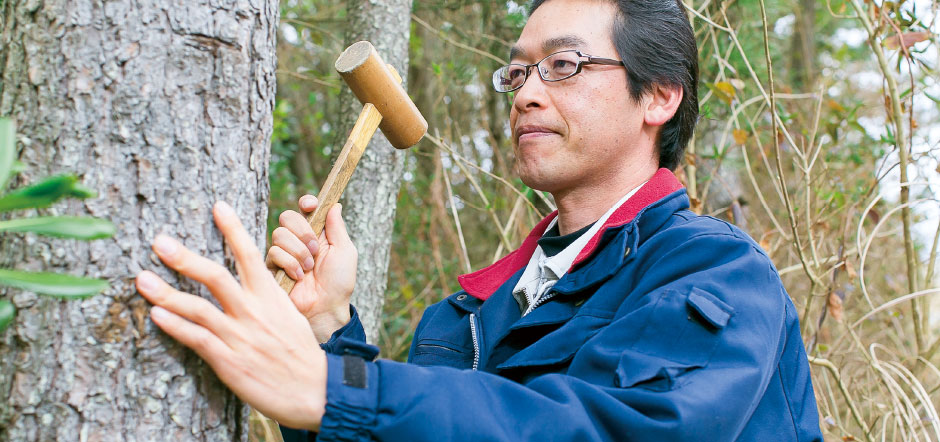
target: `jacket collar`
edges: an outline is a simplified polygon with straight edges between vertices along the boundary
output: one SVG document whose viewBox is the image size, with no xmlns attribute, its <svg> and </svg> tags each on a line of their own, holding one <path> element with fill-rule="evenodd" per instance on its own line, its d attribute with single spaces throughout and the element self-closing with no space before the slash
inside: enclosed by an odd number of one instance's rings
<svg viewBox="0 0 940 442">
<path fill-rule="evenodd" d="M 470 295 L 484 301 L 488 298 L 515 273 L 526 266 L 537 246 L 537 242 L 557 214 L 556 210 L 540 221 L 525 239 L 520 247 L 489 266 L 475 272 L 459 276 L 458 281 L 462 288 Z M 646 207 L 662 199 L 683 187 L 671 170 L 662 168 L 634 195 L 614 212 L 590 240 L 572 264 L 572 269 L 591 256 L 599 246 L 604 233 L 608 229 L 622 226 L 630 222 Z"/>
</svg>

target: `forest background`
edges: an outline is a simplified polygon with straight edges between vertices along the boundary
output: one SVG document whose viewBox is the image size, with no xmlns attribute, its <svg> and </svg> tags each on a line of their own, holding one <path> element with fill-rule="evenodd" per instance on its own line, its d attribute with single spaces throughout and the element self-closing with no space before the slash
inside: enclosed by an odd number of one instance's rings
<svg viewBox="0 0 940 442">
<path fill-rule="evenodd" d="M 771 255 L 800 314 L 803 334 L 810 357 L 824 433 L 832 440 L 940 440 L 938 348 L 940 344 L 940 308 L 935 267 L 940 217 L 940 86 L 937 1 L 797 0 L 765 3 L 756 0 L 686 1 L 699 46 L 701 121 L 678 174 L 688 188 L 696 212 L 725 219 L 746 230 Z M 540 218 L 554 209 L 550 197 L 527 188 L 513 175 L 507 97 L 490 91 L 491 72 L 506 61 L 509 47 L 525 23 L 524 3 L 469 1 L 415 1 L 412 13 L 408 78 L 409 92 L 430 123 L 429 136 L 408 152 L 398 200 L 384 311 L 377 335 L 383 357 L 404 360 L 423 309 L 458 289 L 455 275 L 483 267 L 514 248 Z M 293 207 L 299 195 L 318 189 L 345 134 L 336 132 L 336 101 L 343 86 L 332 70 L 332 62 L 343 47 L 344 6 L 324 1 L 283 1 L 278 48 L 278 88 L 272 151 L 269 231 L 277 225 L 276 214 Z"/>
<path fill-rule="evenodd" d="M 772 258 L 799 312 L 826 440 L 940 440 L 940 301 L 936 262 L 940 232 L 940 29 L 937 0 L 872 1 L 868 0 L 691 0 L 685 1 L 699 46 L 701 119 L 678 175 L 686 186 L 695 212 L 724 219 L 747 231 Z M 539 219 L 554 210 L 551 196 L 525 187 L 512 172 L 513 159 L 508 125 L 509 97 L 491 91 L 491 73 L 502 64 L 526 20 L 526 3 L 431 0 L 411 4 L 406 77 L 409 93 L 429 122 L 429 136 L 404 154 L 404 166 L 378 178 L 398 186 L 386 285 L 361 278 L 356 296 L 371 297 L 365 325 L 386 358 L 404 360 L 422 310 L 458 289 L 455 276 L 483 267 L 516 247 Z M 321 0 L 284 0 L 276 28 L 273 13 L 258 13 L 276 36 L 277 68 L 269 171 L 268 239 L 281 211 L 294 208 L 299 195 L 317 193 L 347 135 L 352 100 L 332 63 L 349 43 L 353 4 Z M 148 354 L 162 352 L 164 344 L 150 338 L 139 297 L 129 301 L 130 311 L 106 309 L 109 316 L 133 315 L 141 336 L 90 345 L 140 358 L 141 376 L 155 377 L 164 399 L 174 422 L 179 416 L 160 373 L 146 373 L 146 368 L 166 365 Z M 19 387 L 53 381 L 12 371 L 0 383 L 20 396 L 15 407 L 0 407 L 0 424 L 16 418 L 17 410 L 56 409 L 55 397 L 47 404 Z M 194 401 L 188 415 L 206 428 L 240 424 L 237 401 L 227 395 L 209 408 L 227 410 L 221 421 Z M 231 174 L 214 164 L 212 183 L 264 177 L 251 163 Z M 265 89 L 252 104 L 252 134 L 266 139 L 269 121 L 255 115 L 271 90 Z M 220 387 L 196 370 L 197 390 L 212 402 Z M 180 222 L 174 213 L 164 218 L 145 212 L 145 231 Z M 254 193 L 223 184 L 220 191 L 250 207 Z M 204 229 L 189 241 L 205 240 L 214 256 L 221 256 L 216 235 Z M 252 439 L 273 440 L 272 428 L 254 419 Z M 227 56 L 218 43 L 199 34 L 189 44 L 213 48 L 217 57 Z M 124 383 L 132 399 L 163 409 L 149 398 L 140 399 L 129 377 Z M 172 347 L 167 353 L 191 368 L 200 364 Z M 150 201 L 154 184 L 142 180 L 136 197 Z M 29 352 L 6 352 L 3 361 L 22 365 Z M 43 323 L 22 321 L 16 339 L 32 339 L 26 331 Z M 224 146 L 226 129 L 214 128 L 212 143 Z M 21 296 L 19 304 L 40 312 L 43 306 Z M 370 2 L 370 6 L 393 8 L 410 2 Z M 378 221 L 365 217 L 346 220 L 357 227 Z M 43 418 L 21 428 L 56 426 Z M 16 236 L 4 243 L 10 251 L 23 242 Z M 43 75 L 28 71 L 29 82 L 45 80 Z M 249 212 L 261 226 L 264 210 Z M 261 59 L 274 53 L 259 43 Z M 385 265 L 368 271 L 382 278 Z M 252 162 L 267 152 L 252 149 Z M 192 179 L 201 173 L 195 169 L 182 174 Z M 172 379 L 192 376 L 177 369 Z M 126 281 L 111 280 L 128 293 Z M 180 392 L 194 383 L 175 383 Z M 184 219 L 198 226 L 199 216 Z"/>
</svg>

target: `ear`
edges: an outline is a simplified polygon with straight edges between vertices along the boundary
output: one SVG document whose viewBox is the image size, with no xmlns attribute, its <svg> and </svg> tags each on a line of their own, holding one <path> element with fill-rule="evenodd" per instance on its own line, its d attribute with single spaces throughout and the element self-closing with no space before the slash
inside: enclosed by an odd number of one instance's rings
<svg viewBox="0 0 940 442">
<path fill-rule="evenodd" d="M 651 92 L 647 96 L 646 110 L 644 116 L 644 123 L 651 126 L 661 126 L 671 119 L 674 115 L 683 97 L 683 90 L 681 86 L 675 85 L 663 85 L 655 84 Z"/>
</svg>

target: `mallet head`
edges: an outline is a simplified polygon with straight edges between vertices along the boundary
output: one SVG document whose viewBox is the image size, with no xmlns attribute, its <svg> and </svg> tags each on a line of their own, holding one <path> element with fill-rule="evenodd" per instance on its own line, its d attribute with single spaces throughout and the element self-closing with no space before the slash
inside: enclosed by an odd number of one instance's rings
<svg viewBox="0 0 940 442">
<path fill-rule="evenodd" d="M 366 41 L 360 41 L 348 47 L 336 60 L 335 67 L 359 100 L 363 103 L 372 103 L 382 115 L 380 128 L 386 137 L 395 148 L 405 149 L 417 144 L 427 131 L 428 124 L 402 86 L 400 77 L 379 56 L 373 45 Z"/>
</svg>

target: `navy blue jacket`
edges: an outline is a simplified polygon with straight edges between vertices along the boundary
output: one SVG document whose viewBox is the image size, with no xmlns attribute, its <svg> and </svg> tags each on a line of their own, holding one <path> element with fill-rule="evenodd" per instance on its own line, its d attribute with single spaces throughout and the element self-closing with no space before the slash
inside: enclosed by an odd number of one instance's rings
<svg viewBox="0 0 940 442">
<path fill-rule="evenodd" d="M 538 224 L 520 248 L 491 266 L 459 278 L 463 290 L 428 308 L 415 333 L 408 364 L 382 360 L 371 362 L 378 350 L 366 344 L 357 316 L 326 345 L 328 362 L 327 406 L 318 440 L 446 441 L 821 441 L 816 404 L 796 312 L 769 257 L 745 234 L 725 222 L 691 213 L 685 191 L 670 171 L 662 168 L 643 188 L 615 212 L 577 258 L 570 271 L 547 293 L 552 298 L 523 318 L 511 292 L 554 213 Z M 284 432 L 287 440 L 302 433 Z"/>
</svg>

